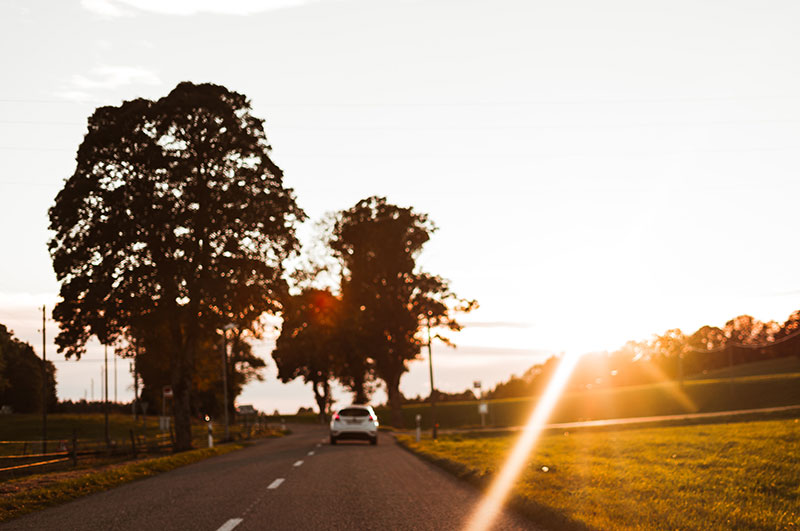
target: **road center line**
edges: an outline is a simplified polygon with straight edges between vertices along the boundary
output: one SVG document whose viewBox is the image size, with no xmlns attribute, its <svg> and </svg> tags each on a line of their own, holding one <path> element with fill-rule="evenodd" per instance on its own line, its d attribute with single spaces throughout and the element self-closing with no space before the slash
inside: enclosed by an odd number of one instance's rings
<svg viewBox="0 0 800 531">
<path fill-rule="evenodd" d="M 310 456 L 316 455 L 314 454 L 316 453 L 312 450 L 313 451 L 309 451 L 307 455 Z"/>
<path fill-rule="evenodd" d="M 303 460 L 299 460 L 295 462 L 293 466 L 296 467 L 297 467 L 301 466 L 304 462 Z"/>
<path fill-rule="evenodd" d="M 283 478 L 277 478 L 266 488 L 271 489 L 276 489 L 286 480 Z"/>
<path fill-rule="evenodd" d="M 240 524 L 243 520 L 242 518 L 234 518 L 230 519 L 221 526 L 217 531 L 230 531 Z"/>
</svg>

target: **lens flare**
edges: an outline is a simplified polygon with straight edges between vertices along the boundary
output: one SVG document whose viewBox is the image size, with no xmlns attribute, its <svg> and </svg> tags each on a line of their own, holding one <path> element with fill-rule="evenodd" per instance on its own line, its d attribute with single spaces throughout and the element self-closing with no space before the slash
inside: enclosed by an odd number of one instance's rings
<svg viewBox="0 0 800 531">
<path fill-rule="evenodd" d="M 643 367 L 645 371 L 650 377 L 654 381 L 659 384 L 663 385 L 664 392 L 668 395 L 687 413 L 696 413 L 699 409 L 692 400 L 674 380 L 667 375 L 656 365 L 652 363 L 644 363 Z"/>
<path fill-rule="evenodd" d="M 500 472 L 469 519 L 464 531 L 481 531 L 489 529 L 503 505 L 515 481 L 522 471 L 527 462 L 528 457 L 578 361 L 580 354 L 567 354 L 562 359 L 542 396 L 528 420 L 511 453 L 504 464 Z"/>
</svg>

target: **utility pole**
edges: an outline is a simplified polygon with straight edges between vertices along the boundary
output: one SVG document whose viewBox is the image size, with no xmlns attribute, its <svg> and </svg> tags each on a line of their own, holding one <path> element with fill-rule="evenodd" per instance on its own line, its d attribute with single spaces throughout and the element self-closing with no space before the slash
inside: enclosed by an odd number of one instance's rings
<svg viewBox="0 0 800 531">
<path fill-rule="evenodd" d="M 134 340 L 135 344 L 134 360 L 131 366 L 131 370 L 133 374 L 134 384 L 134 398 L 133 402 L 134 420 L 136 422 L 138 422 L 139 401 L 138 374 L 137 370 L 138 366 L 137 363 L 139 352 L 138 340 Z"/>
<path fill-rule="evenodd" d="M 430 313 L 427 314 L 427 334 L 428 338 L 427 345 L 429 357 L 429 373 L 430 377 L 431 393 L 430 397 L 431 401 L 432 427 L 432 435 L 433 439 L 437 439 L 436 401 L 433 375 L 432 356 L 430 320 Z"/>
<path fill-rule="evenodd" d="M 223 377 L 223 400 L 224 412 L 225 434 L 225 440 L 229 441 L 229 424 L 228 401 L 227 366 L 227 331 L 235 327 L 232 323 L 230 323 L 224 327 L 222 331 L 223 335 L 222 363 Z"/>
<path fill-rule="evenodd" d="M 104 397 L 104 404 L 103 408 L 104 412 L 104 428 L 105 438 L 107 446 L 110 446 L 109 432 L 108 415 L 108 356 L 107 358 L 108 350 L 107 345 L 104 345 L 104 388 L 105 392 Z"/>
<path fill-rule="evenodd" d="M 47 453 L 47 392 L 48 384 L 46 358 L 46 308 L 44 304 L 42 307 L 42 387 L 42 453 Z"/>
</svg>

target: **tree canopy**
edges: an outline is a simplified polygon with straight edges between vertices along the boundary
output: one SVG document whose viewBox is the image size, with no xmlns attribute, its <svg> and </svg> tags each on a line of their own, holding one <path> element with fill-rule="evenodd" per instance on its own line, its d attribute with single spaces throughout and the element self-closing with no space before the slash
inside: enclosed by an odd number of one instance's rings
<svg viewBox="0 0 800 531">
<path fill-rule="evenodd" d="M 60 352 L 80 358 L 91 335 L 108 345 L 121 338 L 140 336 L 139 330 L 162 324 L 161 339 L 169 364 L 174 400 L 177 447 L 184 450 L 192 446 L 189 419 L 191 384 L 199 345 L 227 322 L 251 329 L 265 311 L 276 311 L 279 295 L 285 291 L 282 261 L 298 248 L 293 226 L 305 217 L 291 191 L 283 186 L 281 170 L 271 161 L 262 121 L 252 116 L 247 97 L 218 85 L 182 83 L 158 101 L 139 99 L 97 109 L 89 119 L 88 131 L 78 151 L 76 171 L 65 183 L 50 211 L 50 229 L 55 232 L 49 246 L 62 297 L 52 313 L 62 328 L 56 339 Z"/>
<path fill-rule="evenodd" d="M 0 406 L 10 406 L 15 413 L 32 413 L 41 411 L 42 405 L 42 361 L 35 353 L 32 346 L 17 339 L 4 325 L 0 324 Z M 56 389 L 55 368 L 52 362 L 47 361 L 45 367 L 47 382 L 47 410 L 52 412 L 57 402 Z"/>
</svg>

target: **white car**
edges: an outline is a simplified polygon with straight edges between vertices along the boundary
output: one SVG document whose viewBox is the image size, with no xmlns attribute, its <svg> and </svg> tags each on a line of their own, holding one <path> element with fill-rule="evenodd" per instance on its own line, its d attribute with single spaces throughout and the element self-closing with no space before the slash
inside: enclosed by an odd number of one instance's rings
<svg viewBox="0 0 800 531">
<path fill-rule="evenodd" d="M 369 440 L 370 444 L 376 445 L 378 438 L 378 428 L 379 424 L 377 416 L 371 406 L 363 405 L 352 405 L 339 409 L 333 416 L 330 423 L 330 444 L 335 445 L 339 439 L 356 439 Z"/>
</svg>

